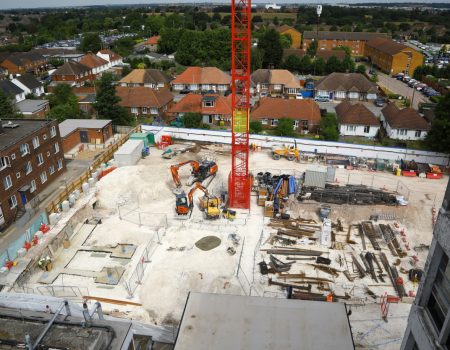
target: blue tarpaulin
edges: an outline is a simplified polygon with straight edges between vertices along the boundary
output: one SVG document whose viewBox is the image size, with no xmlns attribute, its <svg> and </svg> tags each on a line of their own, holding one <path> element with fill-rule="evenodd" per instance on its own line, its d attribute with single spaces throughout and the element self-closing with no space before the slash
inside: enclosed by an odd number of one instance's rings
<svg viewBox="0 0 450 350">
<path fill-rule="evenodd" d="M 296 191 L 297 186 L 296 181 L 294 176 L 290 176 L 289 179 L 289 180 L 288 194 L 292 194 L 297 192 Z"/>
</svg>

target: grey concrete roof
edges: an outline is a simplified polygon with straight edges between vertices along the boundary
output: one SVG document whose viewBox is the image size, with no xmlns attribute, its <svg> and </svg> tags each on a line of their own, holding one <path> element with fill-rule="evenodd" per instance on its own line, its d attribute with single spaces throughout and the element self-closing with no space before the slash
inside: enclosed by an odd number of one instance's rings
<svg viewBox="0 0 450 350">
<path fill-rule="evenodd" d="M 190 293 L 187 301 L 174 350 L 244 349 L 249 350 L 271 349 L 296 350 L 300 349 L 317 350 L 331 349 L 336 350 L 347 350 L 354 349 L 352 337 L 345 304 L 313 301 L 292 300 L 277 298 L 251 297 L 234 295 L 216 294 Z"/>
<path fill-rule="evenodd" d="M 38 100 L 26 99 L 22 101 L 16 104 L 16 105 L 20 112 L 25 113 L 33 113 L 38 111 L 45 107 L 45 106 L 49 104 L 48 100 Z"/>
<path fill-rule="evenodd" d="M 15 145 L 25 138 L 42 128 L 50 124 L 52 121 L 41 120 L 15 119 L 11 119 L 7 120 L 2 120 L 1 122 L 3 126 L 11 122 L 11 124 L 16 124 L 19 126 L 12 128 L 7 128 L 3 127 L 3 131 L 0 135 L 0 150 L 6 149 Z"/>
<path fill-rule="evenodd" d="M 94 129 L 100 129 L 112 122 L 111 120 L 93 119 L 68 119 L 59 124 L 60 136 L 63 138 L 75 130 L 79 128 Z"/>
</svg>

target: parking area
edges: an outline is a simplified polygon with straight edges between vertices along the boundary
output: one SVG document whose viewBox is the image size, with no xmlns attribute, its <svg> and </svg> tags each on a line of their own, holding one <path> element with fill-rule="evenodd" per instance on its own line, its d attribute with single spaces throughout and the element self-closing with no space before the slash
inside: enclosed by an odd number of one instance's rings
<svg viewBox="0 0 450 350">
<path fill-rule="evenodd" d="M 419 103 L 424 102 L 431 102 L 428 98 L 418 91 L 410 87 L 405 83 L 387 75 L 381 72 L 377 71 L 378 77 L 378 84 L 383 87 L 384 87 L 392 92 L 403 96 L 411 100 L 413 108 L 418 109 Z"/>
</svg>

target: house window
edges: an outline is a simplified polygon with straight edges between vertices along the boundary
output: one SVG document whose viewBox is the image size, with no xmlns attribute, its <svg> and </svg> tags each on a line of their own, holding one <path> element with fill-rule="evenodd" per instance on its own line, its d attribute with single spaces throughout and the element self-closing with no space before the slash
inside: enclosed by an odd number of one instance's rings
<svg viewBox="0 0 450 350">
<path fill-rule="evenodd" d="M 57 167 L 58 171 L 62 169 L 63 168 L 63 164 L 61 159 L 60 158 L 57 162 Z"/>
<path fill-rule="evenodd" d="M 5 157 L 0 157 L 0 170 L 2 170 L 6 168 L 6 167 L 10 167 L 10 160 L 8 156 L 3 156 Z"/>
<path fill-rule="evenodd" d="M 335 97 L 338 98 L 342 99 L 346 97 L 346 92 L 344 91 L 336 91 L 336 93 Z"/>
<path fill-rule="evenodd" d="M 131 107 L 131 113 L 137 115 L 138 113 L 138 108 L 134 107 Z"/>
<path fill-rule="evenodd" d="M 302 125 L 302 129 L 304 130 L 308 130 L 309 128 L 309 124 L 308 120 L 303 120 L 301 121 Z"/>
<path fill-rule="evenodd" d="M 47 175 L 45 171 L 41 173 L 40 178 L 42 184 L 44 184 L 47 180 Z"/>
<path fill-rule="evenodd" d="M 28 144 L 24 143 L 26 144 L 22 144 L 20 145 L 20 149 L 21 155 L 22 157 L 30 153 L 30 149 Z"/>
<path fill-rule="evenodd" d="M 38 154 L 36 158 L 37 160 L 38 166 L 42 165 L 44 161 L 42 154 L 40 154 L 42 153 Z"/>
<path fill-rule="evenodd" d="M 297 90 L 298 89 L 292 88 L 288 88 L 287 91 L 288 94 L 296 94 Z"/>
<path fill-rule="evenodd" d="M 49 174 L 52 175 L 55 171 L 55 169 L 53 165 L 49 167 Z"/>
<path fill-rule="evenodd" d="M 364 133 L 369 133 L 370 129 L 370 126 L 365 126 L 364 129 Z"/>
<path fill-rule="evenodd" d="M 32 143 L 35 150 L 40 145 L 39 138 L 38 136 L 34 136 L 32 140 Z"/>
<path fill-rule="evenodd" d="M 21 176 L 21 173 L 19 172 L 16 173 L 16 177 L 18 180 Z"/>
<path fill-rule="evenodd" d="M 50 132 L 51 138 L 55 137 L 56 135 L 56 127 L 54 126 L 52 126 Z"/>
<path fill-rule="evenodd" d="M 300 121 L 296 120 L 294 122 L 294 128 L 298 128 L 300 124 Z"/>
<path fill-rule="evenodd" d="M 274 85 L 274 90 L 278 91 L 281 90 L 282 86 L 283 85 L 277 84 Z"/>
<path fill-rule="evenodd" d="M 278 119 L 272 119 L 271 122 L 272 127 L 273 126 L 277 126 L 278 124 Z"/>
<path fill-rule="evenodd" d="M 421 137 L 421 135 L 422 131 L 420 130 L 416 130 L 415 133 L 415 137 Z"/>
<path fill-rule="evenodd" d="M 354 125 L 347 125 L 347 131 L 349 131 L 354 132 L 356 130 L 356 126 Z"/>
<path fill-rule="evenodd" d="M 33 193 L 36 189 L 36 181 L 34 180 L 32 180 L 30 184 L 30 193 Z"/>
<path fill-rule="evenodd" d="M 397 129 L 397 135 L 405 135 L 407 134 L 407 130 L 405 129 Z"/>
<path fill-rule="evenodd" d="M 435 280 L 432 287 L 431 294 L 426 307 L 428 312 L 430 315 L 436 329 L 438 333 L 445 332 L 443 328 L 444 323 L 450 308 L 450 269 L 449 258 L 444 252 L 441 261 L 439 265 Z"/>
<path fill-rule="evenodd" d="M 156 108 L 151 108 L 150 113 L 153 115 L 158 114 L 158 109 Z"/>
<path fill-rule="evenodd" d="M 5 190 L 7 190 L 12 187 L 12 181 L 10 175 L 9 175 L 3 178 L 3 185 Z"/>
<path fill-rule="evenodd" d="M 54 145 L 54 152 L 56 155 L 59 151 L 60 150 L 59 145 L 60 144 L 56 143 Z"/>
<path fill-rule="evenodd" d="M 11 196 L 8 200 L 8 204 L 9 202 L 10 209 L 14 209 L 17 205 L 17 200 L 15 195 Z"/>
<path fill-rule="evenodd" d="M 148 113 L 147 108 L 148 107 L 142 107 L 142 114 L 147 114 Z"/>
<path fill-rule="evenodd" d="M 27 176 L 30 172 L 31 174 L 32 168 L 31 161 L 28 161 L 24 168 L 26 174 Z"/>
<path fill-rule="evenodd" d="M 206 107 L 214 107 L 214 101 L 209 100 L 205 100 L 203 103 L 203 106 Z"/>
<path fill-rule="evenodd" d="M 261 119 L 262 126 L 263 125 L 268 125 L 269 121 L 268 119 Z"/>
</svg>

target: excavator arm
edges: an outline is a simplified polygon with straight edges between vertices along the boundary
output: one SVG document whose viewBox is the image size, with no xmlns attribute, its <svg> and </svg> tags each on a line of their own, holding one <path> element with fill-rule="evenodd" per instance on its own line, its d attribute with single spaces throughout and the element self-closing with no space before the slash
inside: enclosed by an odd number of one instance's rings
<svg viewBox="0 0 450 350">
<path fill-rule="evenodd" d="M 194 186 L 190 191 L 188 194 L 189 207 L 192 208 L 193 206 L 193 196 L 196 190 L 198 189 L 205 193 L 206 196 L 208 196 L 208 190 L 199 183 L 197 181 Z"/>
<path fill-rule="evenodd" d="M 185 165 L 189 164 L 193 167 L 192 168 L 193 173 L 196 173 L 198 171 L 200 164 L 196 161 L 190 160 L 178 164 L 172 165 L 170 168 L 173 180 L 177 188 L 181 187 L 182 185 L 179 177 L 178 170 Z"/>
</svg>

